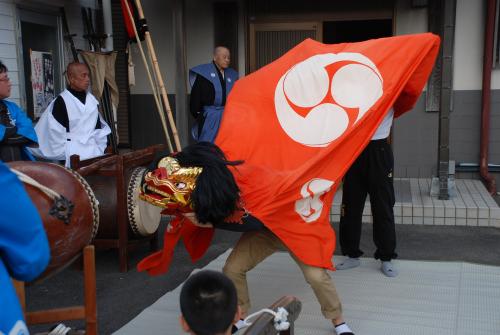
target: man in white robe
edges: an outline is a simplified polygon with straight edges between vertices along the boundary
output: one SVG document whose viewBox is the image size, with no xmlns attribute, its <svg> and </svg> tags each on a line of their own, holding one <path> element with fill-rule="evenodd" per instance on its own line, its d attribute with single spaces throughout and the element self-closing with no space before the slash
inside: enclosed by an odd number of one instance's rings
<svg viewBox="0 0 500 335">
<path fill-rule="evenodd" d="M 31 151 L 37 156 L 51 160 L 65 161 L 65 165 L 69 168 L 71 155 L 79 155 L 82 160 L 96 157 L 104 154 L 107 144 L 107 135 L 111 133 L 111 130 L 98 111 L 98 100 L 88 91 L 90 80 L 88 67 L 82 63 L 70 63 L 67 68 L 67 77 L 70 85 L 49 105 L 40 118 L 35 128 L 39 141 L 39 148 Z"/>
</svg>

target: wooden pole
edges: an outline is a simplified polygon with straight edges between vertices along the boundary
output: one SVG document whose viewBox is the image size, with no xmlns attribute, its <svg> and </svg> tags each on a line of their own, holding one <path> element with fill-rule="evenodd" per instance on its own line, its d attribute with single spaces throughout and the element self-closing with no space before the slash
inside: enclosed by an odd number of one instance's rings
<svg viewBox="0 0 500 335">
<path fill-rule="evenodd" d="M 93 245 L 89 245 L 84 248 L 83 254 L 84 258 L 84 279 L 85 311 L 86 333 L 88 335 L 97 335 L 97 314 L 96 291 L 96 287 L 95 252 Z"/>
<path fill-rule="evenodd" d="M 24 282 L 13 279 L 12 280 L 13 284 L 15 289 L 18 296 L 19 301 L 22 308 L 23 314 L 27 313 L 26 312 L 26 302 L 25 287 Z"/>
<path fill-rule="evenodd" d="M 161 95 L 164 105 L 166 109 L 174 140 L 177 150 L 180 151 L 181 147 L 179 137 L 168 99 L 167 93 L 164 84 L 160 69 L 158 63 L 156 55 L 152 41 L 149 31 L 145 30 L 145 39 L 150 53 L 152 58 L 153 63 L 153 67 L 158 78 L 160 87 Z M 136 5 L 138 11 L 139 19 L 144 20 L 144 15 L 141 4 L 140 0 L 135 0 Z M 124 2 L 127 3 L 127 1 Z"/>
<path fill-rule="evenodd" d="M 171 143 L 165 118 L 163 114 L 163 109 L 157 94 L 157 89 L 152 79 L 148 63 L 141 44 L 137 30 L 134 23 L 132 25 L 137 43 L 144 63 L 153 94 L 159 115 L 162 124 L 166 139 L 170 152 L 174 151 Z M 136 22 L 135 21 L 127 1 L 124 1 L 125 6 L 129 17 L 132 22 Z"/>
</svg>

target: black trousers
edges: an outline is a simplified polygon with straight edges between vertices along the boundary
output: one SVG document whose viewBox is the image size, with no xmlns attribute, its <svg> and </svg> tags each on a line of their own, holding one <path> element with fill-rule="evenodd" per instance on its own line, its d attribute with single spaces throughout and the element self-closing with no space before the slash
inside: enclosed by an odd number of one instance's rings
<svg viewBox="0 0 500 335">
<path fill-rule="evenodd" d="M 377 248 L 374 257 L 383 261 L 388 261 L 398 256 L 395 252 L 396 244 L 396 238 L 393 208 L 395 201 L 393 182 L 393 172 L 394 160 L 392 150 L 386 138 L 379 140 L 372 140 L 353 164 L 344 177 L 343 190 L 339 235 L 341 250 L 344 255 L 355 258 L 359 257 L 364 253 L 360 248 L 360 244 L 362 220 L 362 215 L 367 195 L 369 193 L 373 220 L 373 240 Z"/>
</svg>

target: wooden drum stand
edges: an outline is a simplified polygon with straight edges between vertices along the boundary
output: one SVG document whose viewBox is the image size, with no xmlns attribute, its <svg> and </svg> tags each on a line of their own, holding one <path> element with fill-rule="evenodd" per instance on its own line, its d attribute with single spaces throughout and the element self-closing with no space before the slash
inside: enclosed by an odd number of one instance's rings
<svg viewBox="0 0 500 335">
<path fill-rule="evenodd" d="M 26 321 L 28 325 L 38 324 L 53 323 L 68 320 L 85 320 L 86 328 L 85 335 L 97 335 L 97 318 L 96 295 L 96 282 L 95 259 L 94 245 L 89 245 L 83 248 L 83 264 L 84 286 L 84 305 L 75 306 L 36 311 L 26 311 L 25 289 L 24 282 L 13 280 L 22 308 L 24 312 Z"/>
<path fill-rule="evenodd" d="M 149 242 L 152 250 L 156 250 L 158 243 L 158 233 L 156 232 L 149 236 L 131 239 L 129 235 L 129 225 L 127 213 L 127 188 L 125 174 L 132 168 L 150 164 L 154 159 L 158 152 L 165 150 L 165 145 L 159 144 L 142 149 L 119 155 L 108 154 L 103 156 L 91 159 L 80 161 L 79 156 L 75 155 L 71 156 L 71 168 L 85 178 L 95 176 L 107 176 L 115 179 L 116 183 L 115 189 L 110 191 L 116 192 L 116 203 L 115 218 L 110 220 L 116 222 L 103 222 L 103 218 L 101 214 L 101 225 L 107 225 L 112 224 L 114 232 L 113 236 L 103 236 L 98 232 L 97 236 L 93 243 L 98 248 L 105 249 L 107 248 L 118 249 L 119 257 L 119 270 L 122 272 L 128 272 L 128 251 L 140 243 Z"/>
</svg>

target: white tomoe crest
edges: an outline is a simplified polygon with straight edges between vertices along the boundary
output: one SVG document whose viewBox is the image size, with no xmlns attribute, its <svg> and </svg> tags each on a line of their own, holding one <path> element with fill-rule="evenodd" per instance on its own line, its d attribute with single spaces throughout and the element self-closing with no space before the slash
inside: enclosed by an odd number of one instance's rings
<svg viewBox="0 0 500 335">
<path fill-rule="evenodd" d="M 274 99 L 276 112 L 280 125 L 288 136 L 295 141 L 305 146 L 316 147 L 326 146 L 344 133 L 349 124 L 349 118 L 345 108 L 358 108 L 359 112 L 355 122 L 356 124 L 383 94 L 383 79 L 374 63 L 364 55 L 357 53 L 328 53 L 313 56 L 291 67 L 280 79 L 276 87 Z M 326 67 L 326 66 L 342 61 L 350 62 L 336 71 L 330 80 Z M 298 107 L 310 109 L 305 117 L 298 114 L 289 102 Z M 332 95 L 334 103 L 322 103 L 328 93 Z"/>
<path fill-rule="evenodd" d="M 274 98 L 277 117 L 281 127 L 291 139 L 303 145 L 311 147 L 321 147 L 326 146 L 341 136 L 349 126 L 349 117 L 345 108 L 358 108 L 358 114 L 354 123 L 358 122 L 383 94 L 383 79 L 375 64 L 365 56 L 358 53 L 328 53 L 313 56 L 291 67 L 280 79 L 277 85 Z M 295 202 L 295 210 L 305 222 L 310 223 L 316 221 L 321 215 L 324 205 L 321 197 L 330 190 L 334 182 L 330 180 L 319 178 L 313 178 L 302 186 L 300 192 L 302 198 Z M 348 62 L 334 72 L 331 79 L 325 67 L 341 61 Z M 306 116 L 302 116 L 295 111 L 293 106 L 310 109 Z M 333 102 L 324 102 L 329 93 L 332 98 Z"/>
<path fill-rule="evenodd" d="M 314 178 L 304 184 L 301 189 L 301 193 L 302 199 L 297 200 L 295 203 L 295 210 L 305 222 L 309 223 L 314 221 L 318 219 L 322 212 L 323 206 L 323 202 L 321 196 L 329 191 L 334 183 L 334 182 L 329 180 L 317 178 Z"/>
</svg>

